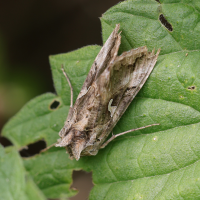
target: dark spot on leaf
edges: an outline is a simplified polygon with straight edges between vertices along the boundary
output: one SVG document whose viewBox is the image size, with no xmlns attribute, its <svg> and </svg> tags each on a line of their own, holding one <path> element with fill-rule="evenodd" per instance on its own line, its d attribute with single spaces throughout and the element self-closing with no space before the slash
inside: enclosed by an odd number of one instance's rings
<svg viewBox="0 0 200 200">
<path fill-rule="evenodd" d="M 11 143 L 11 141 L 4 137 L 0 136 L 0 143 L 5 147 L 14 145 Z"/>
<path fill-rule="evenodd" d="M 26 149 L 23 149 L 19 152 L 22 157 L 30 157 L 40 153 L 40 151 L 44 149 L 45 147 L 46 149 L 46 144 L 44 140 L 39 140 L 41 141 L 38 141 L 32 144 L 28 145 Z"/>
<path fill-rule="evenodd" d="M 193 90 L 197 87 L 193 86 L 190 86 L 189 85 L 188 90 Z"/>
<path fill-rule="evenodd" d="M 170 31 L 173 31 L 172 25 L 167 21 L 163 14 L 160 14 L 159 19 L 164 26 Z"/>
<path fill-rule="evenodd" d="M 56 100 L 55 100 L 51 103 L 50 108 L 52 110 L 54 110 L 58 108 L 60 104 L 60 102 Z"/>
<path fill-rule="evenodd" d="M 159 0 L 154 0 L 159 3 L 161 2 Z"/>
<path fill-rule="evenodd" d="M 73 182 L 71 186 L 71 189 L 77 190 L 80 192 L 75 196 L 70 199 L 88 199 L 89 197 L 90 190 L 91 190 L 93 186 L 92 177 L 92 172 L 89 172 L 89 173 L 82 170 L 78 171 L 73 171 L 73 176 L 72 174 Z"/>
</svg>

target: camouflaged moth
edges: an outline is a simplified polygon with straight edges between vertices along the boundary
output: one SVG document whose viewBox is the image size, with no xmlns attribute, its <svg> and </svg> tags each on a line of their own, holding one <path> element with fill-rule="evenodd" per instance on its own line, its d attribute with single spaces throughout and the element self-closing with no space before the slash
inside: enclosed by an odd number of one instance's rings
<svg viewBox="0 0 200 200">
<path fill-rule="evenodd" d="M 69 112 L 66 120 L 64 126 L 59 133 L 60 139 L 55 146 L 58 147 L 65 147 L 71 158 L 75 158 L 77 161 L 82 156 L 96 155 L 99 149 L 105 147 L 110 141 L 119 136 L 138 129 L 131 130 L 112 136 L 106 143 L 105 141 L 112 130 L 131 102 L 147 80 L 155 65 L 160 49 L 155 55 L 153 51 L 149 53 L 147 47 L 141 47 L 125 52 L 119 56 L 117 56 L 119 47 L 121 42 L 121 37 L 119 31 L 120 26 L 118 23 L 115 28 L 102 48 L 96 58 L 92 66 L 74 105 L 73 104 L 73 90 L 70 81 L 62 67 L 63 72 L 66 77 L 71 89 L 71 103 Z M 159 124 L 154 124 L 139 128 L 140 129 Z"/>
</svg>

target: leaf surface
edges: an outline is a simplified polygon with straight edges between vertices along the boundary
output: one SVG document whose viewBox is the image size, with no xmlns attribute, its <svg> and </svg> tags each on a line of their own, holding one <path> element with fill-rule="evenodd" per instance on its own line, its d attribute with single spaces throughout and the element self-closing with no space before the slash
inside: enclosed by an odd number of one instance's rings
<svg viewBox="0 0 200 200">
<path fill-rule="evenodd" d="M 34 199 L 41 200 L 45 200 L 45 197 L 33 181 L 31 177 L 26 172 L 22 161 L 15 148 L 13 147 L 6 148 L 6 152 L 4 149 L 0 144 L 0 195 L 0 199 L 11 200 L 36 200 Z"/>
</svg>

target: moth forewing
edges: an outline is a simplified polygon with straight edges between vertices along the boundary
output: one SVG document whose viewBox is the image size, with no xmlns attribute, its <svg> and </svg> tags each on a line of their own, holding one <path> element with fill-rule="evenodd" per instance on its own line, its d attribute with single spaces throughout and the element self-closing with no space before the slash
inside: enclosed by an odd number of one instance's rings
<svg viewBox="0 0 200 200">
<path fill-rule="evenodd" d="M 81 156 L 88 155 L 96 155 L 99 149 L 107 145 L 109 141 L 104 143 L 109 134 L 129 105 L 146 81 L 154 67 L 160 50 L 155 55 L 154 52 L 149 53 L 147 47 L 141 47 L 125 52 L 121 55 L 117 56 L 118 51 L 121 41 L 121 37 L 118 33 L 119 29 L 119 23 L 113 31 L 97 56 L 92 66 L 80 92 L 73 107 L 71 108 L 64 126 L 59 133 L 61 140 L 55 145 L 61 147 L 65 147 L 71 158 L 75 158 L 77 161 Z M 111 138 L 114 139 L 115 135 Z"/>
<path fill-rule="evenodd" d="M 129 83 L 124 87 L 125 89 L 123 94 L 122 94 L 118 104 L 117 105 L 115 111 L 113 115 L 112 120 L 108 126 L 108 130 L 107 135 L 104 135 L 104 138 L 108 138 L 107 137 L 130 104 L 134 98 L 140 90 L 146 81 L 154 67 L 158 57 L 160 50 L 154 55 L 154 51 L 150 52 L 149 54 L 146 47 L 139 47 L 141 48 L 131 50 L 133 54 L 135 54 L 139 51 L 143 52 L 143 54 L 141 57 L 137 57 L 137 59 L 134 64 L 134 70 L 130 75 Z M 147 126 L 132 130 L 133 131 L 156 125 L 159 125 L 157 124 L 153 124 L 151 125 L 147 125 Z M 106 146 L 108 144 L 106 141 L 106 144 L 102 144 L 101 148 Z M 115 134 L 110 141 L 116 137 Z M 122 134 L 118 134 L 119 137 Z"/>
<path fill-rule="evenodd" d="M 90 70 L 86 79 L 78 96 L 77 99 L 81 98 L 88 90 L 89 87 L 91 86 L 95 79 L 97 79 L 97 78 L 107 66 L 108 64 L 111 60 L 112 59 L 117 56 L 118 51 L 121 41 L 121 37 L 118 33 L 120 26 L 121 25 L 117 24 L 114 30 L 109 37 L 103 46 L 95 59 L 95 60 Z"/>
</svg>

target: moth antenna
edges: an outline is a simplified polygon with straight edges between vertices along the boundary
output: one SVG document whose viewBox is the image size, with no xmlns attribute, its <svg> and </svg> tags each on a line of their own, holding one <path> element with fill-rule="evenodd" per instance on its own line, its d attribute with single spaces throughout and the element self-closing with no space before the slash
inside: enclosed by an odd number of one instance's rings
<svg viewBox="0 0 200 200">
<path fill-rule="evenodd" d="M 67 80 L 70 87 L 71 93 L 71 101 L 70 106 L 72 109 L 73 105 L 73 88 L 69 79 L 69 78 L 66 73 L 64 69 L 63 64 L 61 68 L 63 72 L 63 73 Z"/>
<path fill-rule="evenodd" d="M 138 128 L 129 130 L 115 135 L 111 135 L 113 136 L 103 144 L 100 148 L 103 148 L 108 145 L 111 141 L 117 137 L 125 134 L 128 133 L 139 130 L 147 128 L 152 126 L 161 125 L 159 124 L 153 124 L 145 126 Z"/>
</svg>

